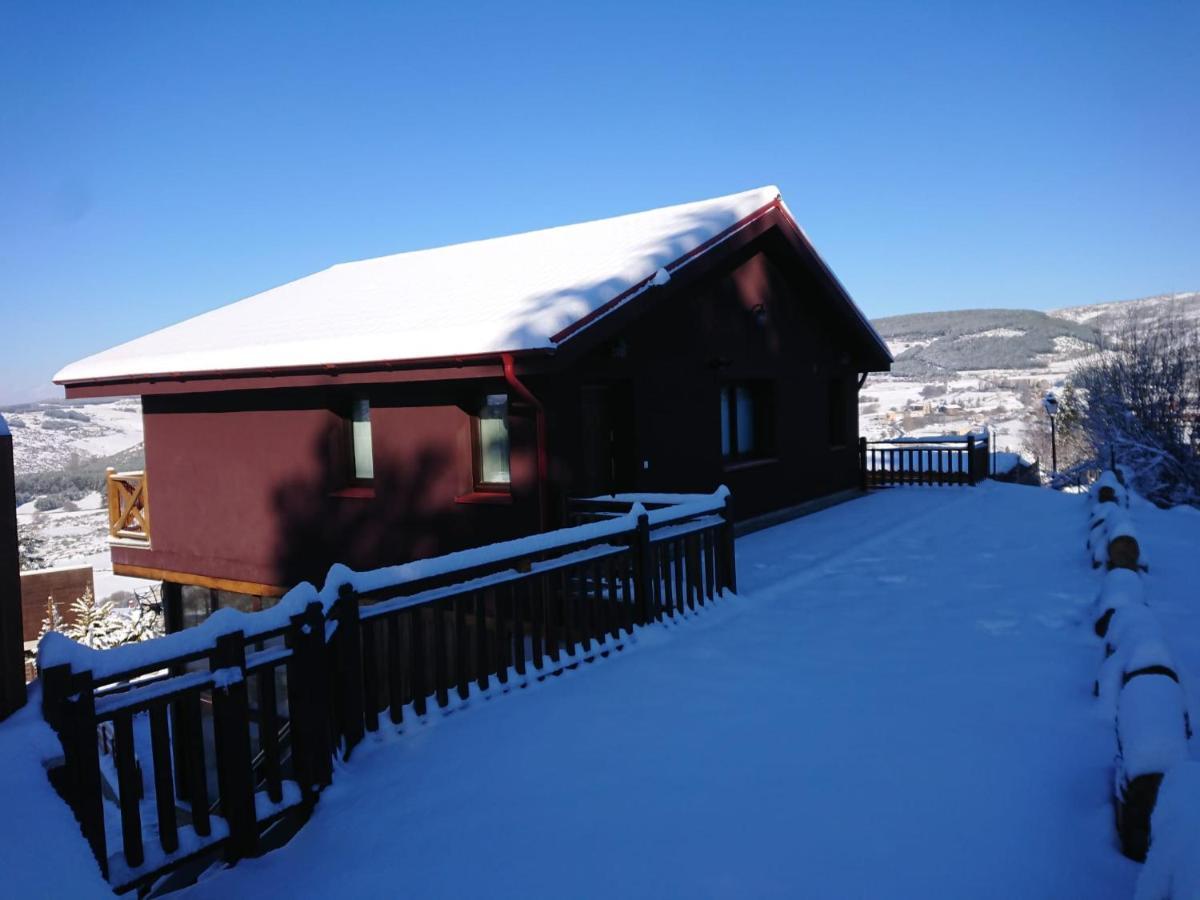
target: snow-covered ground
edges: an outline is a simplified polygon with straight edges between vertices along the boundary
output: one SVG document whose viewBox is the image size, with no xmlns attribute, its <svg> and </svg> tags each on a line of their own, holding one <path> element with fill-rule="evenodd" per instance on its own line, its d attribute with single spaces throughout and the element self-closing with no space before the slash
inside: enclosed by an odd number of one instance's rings
<svg viewBox="0 0 1200 900">
<path fill-rule="evenodd" d="M 1084 552 L 1085 499 L 1039 489 L 990 483 L 973 489 L 906 488 L 877 494 L 744 538 L 738 546 L 741 596 L 679 625 L 650 628 L 623 654 L 565 674 L 367 742 L 337 774 L 310 822 L 286 848 L 212 876 L 191 890 L 194 896 L 376 896 L 400 890 L 411 896 L 800 896 L 814 898 L 1130 898 L 1139 867 L 1119 855 L 1110 804 L 1113 723 L 1089 695 L 1100 650 L 1082 617 L 1100 582 Z M 1200 684 L 1200 616 L 1192 588 L 1200 578 L 1200 514 L 1190 510 L 1162 512 L 1143 505 L 1133 511 L 1156 564 L 1148 582 L 1151 601 L 1174 632 L 1187 683 Z"/>
<path fill-rule="evenodd" d="M 976 488 L 902 488 L 878 493 L 739 540 L 740 595 L 676 624 L 643 629 L 630 649 L 545 682 L 529 685 L 366 741 L 338 771 L 310 821 L 286 848 L 211 875 L 190 891 L 195 897 L 466 896 L 800 896 L 812 898 L 1131 898 L 1140 867 L 1119 855 L 1109 802 L 1114 741 L 1111 716 L 1089 693 L 1101 650 L 1084 616 L 1101 580 L 1085 553 L 1086 498 L 990 482 Z M 69 812 L 46 788 L 36 757 L 52 752 L 48 734 L 31 708 L 0 727 L 0 789 L 23 815 L 0 817 L 0 868 L 23 896 L 106 896 Z M 1171 637 L 1185 685 L 1200 685 L 1200 612 L 1193 587 L 1200 582 L 1200 512 L 1135 505 L 1132 512 L 1152 561 L 1147 595 Z"/>
</svg>

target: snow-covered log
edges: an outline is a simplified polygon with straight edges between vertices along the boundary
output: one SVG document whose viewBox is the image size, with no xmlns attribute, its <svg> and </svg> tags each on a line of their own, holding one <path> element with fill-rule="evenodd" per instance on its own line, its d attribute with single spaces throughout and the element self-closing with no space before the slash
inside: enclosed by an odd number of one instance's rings
<svg viewBox="0 0 1200 900">
<path fill-rule="evenodd" d="M 1134 678 L 1150 675 L 1164 675 L 1178 681 L 1174 659 L 1161 632 L 1157 634 L 1143 633 L 1138 638 L 1119 647 L 1103 660 L 1093 690 L 1094 695 L 1110 702 L 1119 695 L 1120 690 Z"/>
<path fill-rule="evenodd" d="M 1123 513 L 1116 515 L 1111 515 L 1106 518 L 1105 528 L 1107 537 L 1106 555 L 1108 569 L 1121 568 L 1135 570 L 1147 568 L 1140 547 L 1132 520 L 1128 515 Z"/>
<path fill-rule="evenodd" d="M 1127 492 L 1115 473 L 1111 470 L 1104 470 L 1092 485 L 1089 494 L 1094 505 L 1113 503 L 1124 506 L 1128 506 L 1128 499 Z"/>
<path fill-rule="evenodd" d="M 1117 610 L 1111 618 L 1105 636 L 1106 640 L 1105 653 L 1110 656 L 1117 648 L 1138 642 L 1143 639 L 1158 637 L 1161 633 L 1161 627 L 1157 619 L 1146 605 L 1129 605 Z"/>
<path fill-rule="evenodd" d="M 1123 852 L 1132 859 L 1144 859 L 1150 840 L 1151 815 L 1163 774 L 1188 756 L 1188 741 L 1183 692 L 1175 678 L 1164 674 L 1146 674 L 1128 680 L 1120 692 L 1116 720 L 1118 749 L 1114 788 L 1116 807 L 1116 821 Z"/>
<path fill-rule="evenodd" d="M 1200 761 L 1186 761 L 1176 765 L 1165 775 L 1159 788 L 1152 818 L 1153 838 L 1146 861 L 1137 881 L 1135 900 L 1200 900 Z"/>
<path fill-rule="evenodd" d="M 1125 569 L 1114 569 L 1105 573 L 1104 579 L 1093 608 L 1094 630 L 1098 637 L 1105 637 L 1111 619 L 1117 610 L 1130 606 L 1146 606 L 1145 591 L 1141 576 L 1138 572 Z"/>
</svg>

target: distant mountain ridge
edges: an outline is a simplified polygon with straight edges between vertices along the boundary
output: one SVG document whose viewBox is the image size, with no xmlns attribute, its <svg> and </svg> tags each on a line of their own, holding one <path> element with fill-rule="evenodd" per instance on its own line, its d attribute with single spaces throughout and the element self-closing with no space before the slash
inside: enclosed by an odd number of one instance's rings
<svg viewBox="0 0 1200 900">
<path fill-rule="evenodd" d="M 896 359 L 892 372 L 907 377 L 935 377 L 963 371 L 1044 369 L 1097 352 L 1103 345 L 1103 336 L 1112 332 L 1129 313 L 1152 320 L 1172 316 L 1195 322 L 1200 328 L 1200 292 L 1188 292 L 1066 308 L 1046 312 L 1028 309 L 990 309 L 941 311 L 893 316 L 873 320 L 873 324 L 892 349 Z"/>
</svg>

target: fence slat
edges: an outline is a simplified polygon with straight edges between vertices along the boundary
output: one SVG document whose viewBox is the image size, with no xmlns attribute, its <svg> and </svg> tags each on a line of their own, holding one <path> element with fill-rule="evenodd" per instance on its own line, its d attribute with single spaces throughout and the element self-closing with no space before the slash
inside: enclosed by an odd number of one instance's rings
<svg viewBox="0 0 1200 900">
<path fill-rule="evenodd" d="M 545 609 L 545 623 L 546 629 L 545 646 L 546 652 L 553 664 L 557 665 L 560 661 L 559 647 L 561 639 L 561 597 L 556 594 L 554 582 L 549 574 L 543 574 L 539 579 L 541 592 L 544 599 Z"/>
<path fill-rule="evenodd" d="M 559 571 L 557 579 L 560 599 L 560 607 L 562 614 L 562 630 L 564 650 L 568 656 L 573 656 L 575 652 L 576 642 L 575 632 L 577 619 L 577 608 L 571 593 L 571 577 L 566 568 Z"/>
<path fill-rule="evenodd" d="M 410 664 L 409 668 L 414 710 L 418 716 L 425 716 L 427 712 L 428 687 L 425 649 L 427 640 L 425 623 L 424 608 L 416 607 L 409 610 L 406 615 L 408 620 L 410 643 L 409 652 Z"/>
<path fill-rule="evenodd" d="M 341 737 L 343 741 L 343 759 L 349 759 L 352 751 L 362 739 L 365 733 L 364 712 L 364 695 L 362 649 L 362 630 L 360 622 L 358 599 L 351 585 L 345 584 L 339 588 L 339 596 L 335 606 L 335 616 L 338 626 L 334 636 L 337 655 L 337 692 Z"/>
<path fill-rule="evenodd" d="M 187 795 L 193 828 L 199 836 L 209 836 L 211 831 L 202 716 L 199 693 L 190 693 L 178 701 L 181 714 L 180 723 L 184 725 L 183 738 L 187 763 L 186 769 Z M 176 730 L 176 740 L 180 740 L 179 729 Z"/>
<path fill-rule="evenodd" d="M 402 645 L 401 640 L 401 629 L 402 617 L 392 616 L 387 618 L 387 661 L 388 683 L 389 717 L 393 724 L 401 724 L 403 719 L 404 694 Z"/>
<path fill-rule="evenodd" d="M 467 630 L 467 606 L 470 600 L 469 595 L 458 595 L 452 601 L 454 608 L 454 655 L 452 670 L 454 674 L 458 694 L 461 700 L 466 701 L 469 697 L 469 636 Z"/>
<path fill-rule="evenodd" d="M 378 649 L 378 637 L 373 620 L 361 621 L 361 633 L 360 637 L 363 693 L 363 716 L 365 731 L 375 732 L 379 729 L 380 687 Z"/>
<path fill-rule="evenodd" d="M 174 781 L 172 775 L 172 756 L 166 703 L 157 703 L 150 708 L 149 713 L 157 823 L 161 849 L 167 854 L 174 852 L 179 846 L 176 817 Z"/>
<path fill-rule="evenodd" d="M 544 665 L 545 605 L 545 599 L 540 589 L 541 578 L 530 578 L 525 582 L 528 595 L 531 647 L 531 663 L 536 670 L 542 670 Z"/>
<path fill-rule="evenodd" d="M 433 691 L 437 698 L 438 706 L 444 709 L 450 705 L 450 674 L 449 667 L 446 663 L 446 610 L 444 602 L 430 603 L 430 611 L 433 615 Z"/>
<path fill-rule="evenodd" d="M 519 590 L 517 581 L 509 584 L 508 591 L 510 598 L 511 622 L 513 639 L 514 667 L 517 674 L 522 676 L 526 674 L 525 633 L 524 625 L 526 616 L 523 599 L 524 592 Z"/>
<path fill-rule="evenodd" d="M 270 800 L 276 804 L 282 801 L 282 785 L 276 686 L 276 669 L 272 666 L 259 671 L 256 676 L 257 680 L 258 727 L 259 747 L 263 757 L 263 774 Z"/>
<path fill-rule="evenodd" d="M 144 852 L 142 838 L 142 828 L 139 803 L 142 791 L 141 777 L 135 755 L 132 712 L 126 710 L 118 713 L 114 718 L 114 751 L 117 774 L 123 850 L 126 865 L 133 869 L 141 866 L 144 861 Z"/>
<path fill-rule="evenodd" d="M 489 648 L 490 642 L 487 624 L 487 614 L 486 597 L 483 592 L 475 592 L 474 597 L 474 606 L 476 619 L 475 640 L 475 651 L 476 683 L 481 691 L 487 691 L 489 684 L 490 665 L 489 660 Z"/>
</svg>

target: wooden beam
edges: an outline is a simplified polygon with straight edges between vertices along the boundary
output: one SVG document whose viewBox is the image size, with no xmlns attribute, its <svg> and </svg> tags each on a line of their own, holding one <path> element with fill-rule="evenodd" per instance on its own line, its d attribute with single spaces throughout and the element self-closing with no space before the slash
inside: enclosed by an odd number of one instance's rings
<svg viewBox="0 0 1200 900">
<path fill-rule="evenodd" d="M 283 587 L 253 582 L 219 578 L 195 574 L 178 572 L 157 568 L 131 565 L 114 562 L 113 571 L 116 575 L 171 582 L 231 592 L 261 596 L 281 596 L 289 590 Z"/>
</svg>

